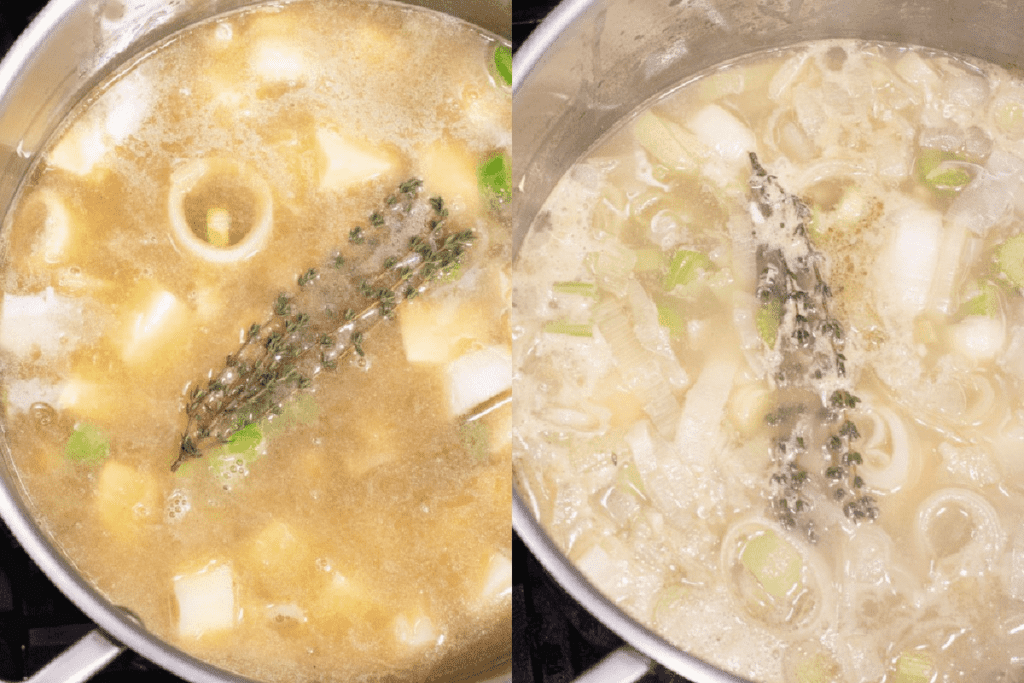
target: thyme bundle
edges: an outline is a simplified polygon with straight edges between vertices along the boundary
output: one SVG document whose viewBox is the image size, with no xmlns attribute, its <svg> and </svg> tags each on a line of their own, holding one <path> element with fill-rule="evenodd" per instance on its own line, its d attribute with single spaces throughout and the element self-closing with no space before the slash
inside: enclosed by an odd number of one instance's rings
<svg viewBox="0 0 1024 683">
<path fill-rule="evenodd" d="M 323 372 L 336 370 L 345 358 L 364 355 L 365 336 L 383 320 L 389 318 L 400 303 L 418 295 L 434 281 L 455 271 L 476 235 L 470 230 L 449 229 L 448 211 L 442 197 L 421 200 L 422 180 L 412 179 L 402 183 L 369 218 L 369 227 L 355 226 L 348 234 L 349 249 L 361 252 L 357 263 L 349 263 L 339 248 L 322 268 L 308 268 L 297 277 L 297 291 L 278 294 L 268 320 L 250 325 L 238 350 L 227 356 L 223 368 L 191 387 L 186 404 L 187 425 L 181 439 L 179 455 L 170 468 L 174 472 L 186 461 L 199 458 L 211 448 L 223 445 L 238 431 L 280 412 L 284 403 L 300 390 L 309 389 Z M 381 258 L 379 247 L 404 237 L 408 240 L 404 251 Z"/>
<path fill-rule="evenodd" d="M 813 541 L 816 532 L 805 514 L 810 506 L 805 490 L 812 477 L 803 463 L 815 452 L 821 455 L 821 484 L 851 520 L 875 519 L 879 512 L 874 498 L 864 492 L 864 480 L 856 472 L 863 459 L 853 446 L 860 434 L 849 414 L 861 399 L 852 394 L 847 373 L 843 325 L 830 313 L 829 302 L 833 295 L 821 272 L 825 258 L 811 243 L 806 227 L 811 211 L 797 196 L 787 194 L 752 153 L 750 157 L 753 171 L 750 181 L 753 201 L 752 215 L 758 273 L 757 296 L 759 301 L 758 328 L 768 349 L 768 364 L 780 396 L 777 409 L 766 416 L 767 424 L 775 430 L 772 452 L 773 471 L 770 484 L 770 506 L 777 519 L 785 528 L 802 528 Z"/>
</svg>

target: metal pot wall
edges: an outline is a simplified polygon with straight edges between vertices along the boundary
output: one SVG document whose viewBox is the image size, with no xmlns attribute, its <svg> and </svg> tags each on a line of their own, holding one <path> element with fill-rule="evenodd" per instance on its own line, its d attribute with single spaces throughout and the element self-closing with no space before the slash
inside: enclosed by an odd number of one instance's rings
<svg viewBox="0 0 1024 683">
<path fill-rule="evenodd" d="M 38 15 L 0 62 L 0 222 L 11 206 L 21 180 L 60 121 L 90 89 L 135 54 L 194 22 L 260 2 L 256 0 L 52 0 Z M 19 493 L 16 477 L 4 455 L 0 455 L 0 515 L 29 555 L 47 575 L 102 631 L 93 632 L 31 679 L 33 683 L 84 682 L 127 647 L 177 675 L 197 683 L 245 683 L 249 680 L 229 673 L 194 658 L 153 636 L 126 611 L 110 603 L 82 578 L 42 532 Z M 509 40 L 511 34 L 511 0 L 404 0 L 406 4 L 417 5 L 456 16 Z M 459 674 L 467 679 L 510 681 L 510 649 L 502 652 L 487 651 Z M 7 442 L 0 435 L 0 449 L 7 450 Z"/>
<path fill-rule="evenodd" d="M 519 247 L 548 195 L 566 170 L 621 120 L 656 95 L 714 65 L 751 53 L 814 39 L 853 38 L 914 44 L 974 56 L 1008 67 L 1024 63 L 1024 35 L 1019 30 L 1023 6 L 1015 0 L 711 0 L 564 0 L 516 53 L 513 69 L 513 117 L 516 125 L 513 170 L 513 201 L 516 208 L 515 244 Z M 698 683 L 714 683 L 740 680 L 683 652 L 634 621 L 590 585 L 545 534 L 517 485 L 513 493 L 513 526 L 523 541 L 565 590 L 627 642 L 670 669 Z"/>
</svg>

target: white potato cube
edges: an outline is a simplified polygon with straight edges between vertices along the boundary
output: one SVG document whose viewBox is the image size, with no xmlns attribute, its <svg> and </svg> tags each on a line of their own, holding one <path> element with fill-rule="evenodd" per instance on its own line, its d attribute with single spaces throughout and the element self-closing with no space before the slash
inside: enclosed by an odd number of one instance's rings
<svg viewBox="0 0 1024 683">
<path fill-rule="evenodd" d="M 740 172 L 749 175 L 749 153 L 757 151 L 757 142 L 751 130 L 733 114 L 716 104 L 710 104 L 698 111 L 689 121 L 689 127 L 703 146 L 708 150 L 711 161 L 705 166 L 704 171 L 710 178 L 720 185 L 726 185 L 735 180 Z"/>
<path fill-rule="evenodd" d="M 316 135 L 320 152 L 323 156 L 320 189 L 337 191 L 381 176 L 391 171 L 395 166 L 397 161 L 392 153 L 386 150 L 378 149 L 328 129 L 319 129 Z"/>
<path fill-rule="evenodd" d="M 265 81 L 277 83 L 300 83 L 306 81 L 309 75 L 310 68 L 303 50 L 301 46 L 287 40 L 278 38 L 268 38 L 259 42 L 254 48 L 250 57 L 250 66 L 257 77 Z"/>
<path fill-rule="evenodd" d="M 438 645 L 444 639 L 437 631 L 430 618 L 418 612 L 410 614 L 401 614 L 395 619 L 394 626 L 396 638 L 402 643 L 412 648 L 421 648 Z"/>
<path fill-rule="evenodd" d="M 951 334 L 953 348 L 961 355 L 976 362 L 990 361 L 999 355 L 1006 342 L 1006 331 L 1002 320 L 986 316 L 970 315 L 952 327 Z"/>
<path fill-rule="evenodd" d="M 399 320 L 406 359 L 411 363 L 445 363 L 451 361 L 467 342 L 483 341 L 488 337 L 489 327 L 486 313 L 481 306 L 459 301 L 451 298 L 435 299 L 421 297 L 409 301 L 400 311 Z"/>
<path fill-rule="evenodd" d="M 122 536 L 131 536 L 138 530 L 139 524 L 159 510 L 160 502 L 159 487 L 154 476 L 130 465 L 109 459 L 104 465 L 97 482 L 95 498 L 100 520 L 109 531 Z"/>
<path fill-rule="evenodd" d="M 450 412 L 454 416 L 461 416 L 480 404 L 511 388 L 513 371 L 511 354 L 506 347 L 492 346 L 459 357 L 447 366 L 447 382 Z"/>
<path fill-rule="evenodd" d="M 229 565 L 212 563 L 200 571 L 190 574 L 175 576 L 174 581 L 174 593 L 177 600 L 179 617 L 178 630 L 180 636 L 187 638 L 198 638 L 208 633 L 229 629 L 235 625 L 238 615 L 235 604 L 235 597 L 233 573 Z"/>
<path fill-rule="evenodd" d="M 511 594 L 513 573 L 512 563 L 511 559 L 501 553 L 495 553 L 489 561 L 483 586 L 478 598 L 478 604 L 486 606 L 504 598 Z"/>
<path fill-rule="evenodd" d="M 427 190 L 432 194 L 438 194 L 445 197 L 446 203 L 455 211 L 477 212 L 481 203 L 475 158 L 464 145 L 438 142 L 428 146 L 420 151 L 421 168 Z"/>
<path fill-rule="evenodd" d="M 150 295 L 141 310 L 131 317 L 128 336 L 123 345 L 122 354 L 124 361 L 131 365 L 143 363 L 165 352 L 181 338 L 189 322 L 189 310 L 187 306 L 168 291 L 158 291 Z"/>
</svg>

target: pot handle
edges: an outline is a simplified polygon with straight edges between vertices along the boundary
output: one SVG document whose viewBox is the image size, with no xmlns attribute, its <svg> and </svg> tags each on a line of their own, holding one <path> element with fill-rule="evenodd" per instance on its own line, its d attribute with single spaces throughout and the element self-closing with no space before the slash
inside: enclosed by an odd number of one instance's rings
<svg viewBox="0 0 1024 683">
<path fill-rule="evenodd" d="M 93 630 L 23 683 L 83 683 L 107 666 L 126 648 L 115 642 L 100 630 Z"/>
<path fill-rule="evenodd" d="M 574 683 L 634 683 L 652 670 L 654 664 L 651 659 L 631 646 L 623 645 L 610 653 L 579 677 L 575 679 Z"/>
</svg>

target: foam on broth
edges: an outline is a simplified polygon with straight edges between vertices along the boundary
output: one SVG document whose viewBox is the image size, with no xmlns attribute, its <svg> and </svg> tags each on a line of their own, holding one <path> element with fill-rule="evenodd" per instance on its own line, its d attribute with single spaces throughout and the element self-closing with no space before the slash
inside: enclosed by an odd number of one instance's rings
<svg viewBox="0 0 1024 683">
<path fill-rule="evenodd" d="M 484 350 L 500 361 L 508 354 L 508 211 L 481 187 L 479 168 L 511 148 L 511 95 L 492 66 L 497 42 L 457 20 L 421 10 L 377 2 L 294 2 L 247 10 L 196 26 L 158 46 L 88 98 L 58 135 L 25 185 L 6 225 L 2 338 L 7 431 L 15 470 L 40 521 L 72 561 L 113 603 L 127 606 L 155 633 L 203 659 L 262 681 L 422 679 L 488 647 L 499 652 L 509 637 L 510 533 L 510 457 L 506 405 L 471 423 L 452 413 L 455 368 L 470 385 L 474 370 L 458 363 Z M 422 197 L 444 196 L 452 221 L 478 236 L 459 271 L 410 302 L 366 336 L 365 351 L 286 405 L 255 448 L 216 452 L 170 472 L 181 442 L 186 392 L 225 364 L 251 324 L 265 320 L 279 292 L 296 290 L 296 276 L 341 254 L 353 270 L 407 247 L 408 237 L 373 234 L 367 245 L 348 238 L 409 177 L 423 180 Z M 273 212 L 269 235 L 231 258 L 215 256 L 244 243 L 267 209 Z M 182 214 L 198 246 L 173 231 L 171 204 L 176 183 L 185 195 Z M 190 163 L 209 173 L 190 186 Z M 223 246 L 205 232 L 225 228 Z"/>
</svg>

